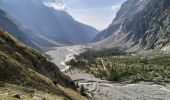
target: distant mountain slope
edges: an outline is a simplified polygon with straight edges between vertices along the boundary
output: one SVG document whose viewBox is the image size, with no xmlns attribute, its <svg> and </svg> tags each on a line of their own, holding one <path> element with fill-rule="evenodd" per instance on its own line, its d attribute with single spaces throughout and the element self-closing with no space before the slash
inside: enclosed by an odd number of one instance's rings
<svg viewBox="0 0 170 100">
<path fill-rule="evenodd" d="M 133 48 L 133 50 L 146 49 L 162 48 L 163 47 L 169 45 L 170 41 L 170 1 L 168 0 L 127 0 L 122 6 L 113 22 L 112 23 L 107 29 L 98 34 L 98 35 L 94 40 L 94 42 L 99 41 L 101 41 L 95 44 L 100 45 L 101 45 L 109 47 L 120 46 L 122 47 Z"/>
<path fill-rule="evenodd" d="M 8 18 L 8 17 L 4 11 L 0 9 L 0 28 L 2 28 L 6 30 L 10 33 L 12 33 L 10 34 L 24 43 L 38 50 L 45 50 L 50 47 L 53 46 L 59 46 L 62 44 L 58 44 L 50 40 L 48 40 L 41 36 L 36 34 L 34 34 L 30 31 L 29 30 L 25 30 L 25 31 L 20 29 L 20 26 L 14 23 L 15 22 Z"/>
<path fill-rule="evenodd" d="M 9 17 L 15 20 L 19 23 L 20 23 L 21 27 L 29 30 L 35 34 L 38 34 L 43 36 L 58 43 L 66 43 L 73 44 L 88 43 L 92 41 L 92 40 L 98 32 L 98 31 L 90 26 L 88 26 L 74 20 L 67 12 L 59 10 L 55 10 L 55 9 L 44 5 L 42 0 L 36 0 L 38 1 L 32 0 L 1 0 L 0 3 L 0 8 L 1 8 L 6 12 Z"/>
<path fill-rule="evenodd" d="M 84 100 L 84 98 L 79 95 L 79 94 L 72 90 L 75 86 L 71 79 L 60 72 L 60 71 L 56 65 L 52 63 L 46 58 L 38 53 L 32 49 L 26 46 L 11 36 L 7 32 L 0 30 L 0 83 L 2 82 L 16 85 L 26 87 L 32 89 L 36 89 L 47 93 L 51 93 L 54 95 L 63 97 L 63 100 L 80 100 L 78 99 Z"/>
</svg>

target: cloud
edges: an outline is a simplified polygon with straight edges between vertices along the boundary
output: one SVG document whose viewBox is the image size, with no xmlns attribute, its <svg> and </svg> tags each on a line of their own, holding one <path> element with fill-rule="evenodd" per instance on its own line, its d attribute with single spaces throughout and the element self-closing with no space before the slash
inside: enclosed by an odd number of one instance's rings
<svg viewBox="0 0 170 100">
<path fill-rule="evenodd" d="M 113 11 L 118 11 L 119 10 L 121 6 L 117 4 L 118 5 L 113 5 L 112 8 Z"/>
<path fill-rule="evenodd" d="M 62 1 L 58 0 L 43 0 L 45 5 L 49 7 L 52 7 L 57 10 L 66 10 L 68 8 L 66 6 Z"/>
</svg>

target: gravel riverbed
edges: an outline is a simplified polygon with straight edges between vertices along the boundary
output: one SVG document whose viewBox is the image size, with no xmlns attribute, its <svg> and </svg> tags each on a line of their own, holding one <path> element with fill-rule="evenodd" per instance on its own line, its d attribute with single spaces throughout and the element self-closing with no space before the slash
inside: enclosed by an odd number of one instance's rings
<svg viewBox="0 0 170 100">
<path fill-rule="evenodd" d="M 67 71 L 70 67 L 65 64 L 65 62 L 70 60 L 70 59 L 74 58 L 73 55 L 76 55 L 84 51 L 85 46 L 77 45 L 79 46 L 71 46 L 61 47 L 57 47 L 52 50 L 48 51 L 46 54 L 50 55 L 53 59 L 52 62 L 53 62 L 59 67 L 61 71 L 65 72 L 66 75 L 70 76 L 70 77 L 81 85 L 83 85 L 93 93 L 96 100 L 170 100 L 170 84 L 166 84 L 165 86 L 160 85 L 151 83 L 152 82 L 141 82 L 133 84 L 129 84 L 123 83 L 125 84 L 120 83 L 112 82 L 104 80 L 99 79 L 94 77 L 94 76 L 78 70 Z"/>
</svg>

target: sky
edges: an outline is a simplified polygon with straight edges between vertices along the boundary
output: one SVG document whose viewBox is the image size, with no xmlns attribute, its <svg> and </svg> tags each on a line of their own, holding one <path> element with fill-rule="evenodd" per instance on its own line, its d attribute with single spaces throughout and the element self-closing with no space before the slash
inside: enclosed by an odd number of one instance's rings
<svg viewBox="0 0 170 100">
<path fill-rule="evenodd" d="M 113 20 L 116 14 L 116 13 L 120 8 L 122 3 L 126 1 L 127 0 L 44 0 L 48 6 L 54 7 L 55 9 L 60 10 L 64 10 L 68 12 L 74 19 L 80 22 L 94 27 L 99 30 L 101 30 L 106 29 Z"/>
</svg>

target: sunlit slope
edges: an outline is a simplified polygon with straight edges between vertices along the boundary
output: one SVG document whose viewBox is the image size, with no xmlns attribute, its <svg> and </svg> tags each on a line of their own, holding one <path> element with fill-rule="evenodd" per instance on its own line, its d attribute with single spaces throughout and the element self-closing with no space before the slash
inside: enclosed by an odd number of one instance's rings
<svg viewBox="0 0 170 100">
<path fill-rule="evenodd" d="M 84 98 L 82 97 L 73 90 L 75 85 L 74 84 L 70 79 L 70 78 L 62 74 L 59 70 L 57 66 L 52 63 L 47 59 L 45 57 L 38 53 L 34 50 L 33 49 L 26 46 L 17 40 L 15 39 L 6 32 L 2 30 L 0 30 L 0 81 L 2 82 L 16 85 L 38 90 L 44 92 L 48 93 L 68 99 L 79 100 L 80 98 L 83 100 Z"/>
</svg>

